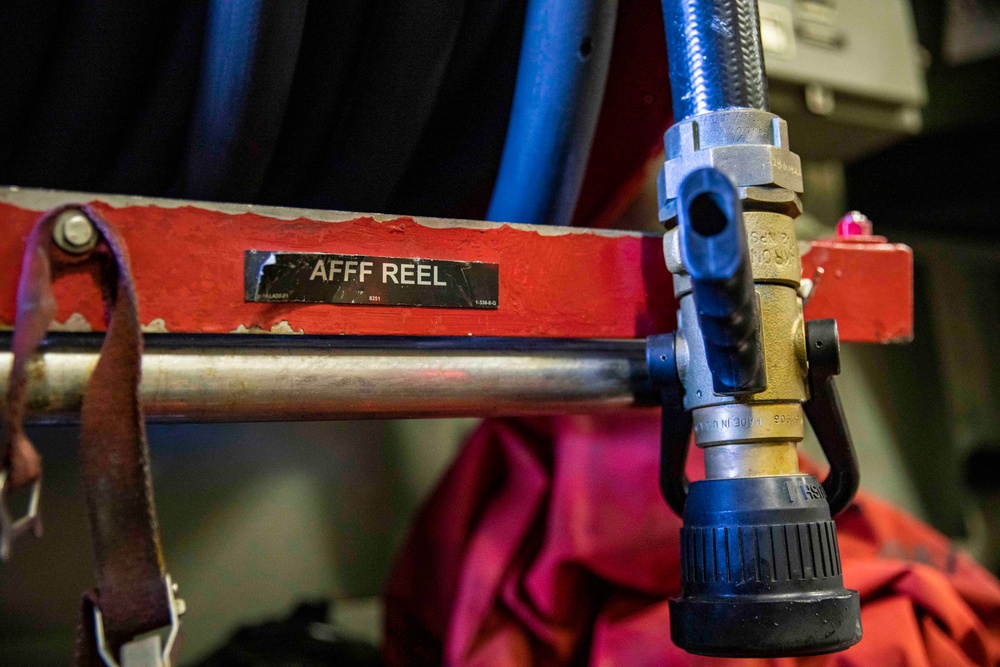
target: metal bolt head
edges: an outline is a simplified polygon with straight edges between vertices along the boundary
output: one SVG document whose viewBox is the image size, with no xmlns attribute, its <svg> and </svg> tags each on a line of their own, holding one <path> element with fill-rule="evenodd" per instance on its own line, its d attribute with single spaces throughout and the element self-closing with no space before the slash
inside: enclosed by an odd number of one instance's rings
<svg viewBox="0 0 1000 667">
<path fill-rule="evenodd" d="M 90 220 L 79 211 L 66 210 L 57 219 L 53 234 L 53 239 L 58 246 L 65 251 L 72 254 L 77 254 L 85 252 L 93 248 L 97 241 L 97 232 Z"/>
<path fill-rule="evenodd" d="M 837 224 L 837 236 L 843 238 L 857 236 L 873 236 L 873 224 L 865 215 L 857 211 L 851 211 L 842 217 Z"/>
<path fill-rule="evenodd" d="M 816 115 L 825 116 L 832 114 L 836 106 L 836 102 L 834 92 L 828 88 L 818 84 L 810 84 L 805 87 L 805 102 L 808 110 Z"/>
</svg>

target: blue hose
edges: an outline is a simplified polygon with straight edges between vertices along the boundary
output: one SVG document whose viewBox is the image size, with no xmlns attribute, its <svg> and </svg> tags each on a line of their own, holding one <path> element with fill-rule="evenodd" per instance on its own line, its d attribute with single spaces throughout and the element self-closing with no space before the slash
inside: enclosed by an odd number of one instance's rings
<svg viewBox="0 0 1000 667">
<path fill-rule="evenodd" d="M 612 47 L 618 0 L 529 0 L 527 8 L 515 94 L 500 168 L 487 215 L 488 220 L 511 222 L 566 225 L 570 223 L 579 193 L 600 109 Z"/>
<path fill-rule="evenodd" d="M 761 42 L 757 0 L 662 0 L 662 5 L 668 49 L 669 70 L 675 123 L 699 114 L 734 108 L 767 109 L 767 91 Z"/>
<path fill-rule="evenodd" d="M 308 5 L 306 0 L 271 2 L 264 0 L 212 0 L 209 4 L 202 69 L 187 155 L 184 197 L 224 201 L 252 201 L 256 198 L 281 128 L 281 123 L 292 81 Z"/>
</svg>

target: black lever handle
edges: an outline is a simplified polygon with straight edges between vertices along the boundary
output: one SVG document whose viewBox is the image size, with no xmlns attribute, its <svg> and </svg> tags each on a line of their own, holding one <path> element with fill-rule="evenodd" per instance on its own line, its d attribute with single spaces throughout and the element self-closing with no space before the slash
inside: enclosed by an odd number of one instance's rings
<svg viewBox="0 0 1000 667">
<path fill-rule="evenodd" d="M 683 406 L 683 387 L 678 376 L 675 352 L 675 333 L 647 337 L 647 364 L 652 385 L 661 391 L 662 405 L 660 485 L 664 498 L 673 511 L 682 517 L 690 485 L 685 473 L 686 462 L 692 426 L 692 416 Z"/>
<path fill-rule="evenodd" d="M 834 376 L 840 373 L 839 338 L 835 319 L 810 321 L 806 323 L 807 356 L 809 367 L 810 399 L 802 406 L 830 465 L 829 473 L 822 483 L 827 495 L 831 515 L 835 516 L 849 505 L 860 485 L 860 469 L 848 426 L 834 382 Z"/>
<path fill-rule="evenodd" d="M 727 176 L 713 167 L 692 171 L 680 184 L 677 202 L 680 250 L 684 265 L 691 278 L 695 305 L 712 376 L 714 393 L 729 396 L 756 393 L 766 390 L 766 381 L 758 300 L 755 291 L 740 199 L 735 187 Z"/>
</svg>

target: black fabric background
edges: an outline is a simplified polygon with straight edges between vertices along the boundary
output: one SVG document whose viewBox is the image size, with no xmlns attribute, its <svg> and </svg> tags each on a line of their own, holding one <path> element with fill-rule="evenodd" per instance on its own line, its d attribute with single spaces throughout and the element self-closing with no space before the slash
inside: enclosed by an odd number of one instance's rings
<svg viewBox="0 0 1000 667">
<path fill-rule="evenodd" d="M 208 186 L 195 178 L 210 156 L 191 142 L 192 126 L 204 50 L 208 2 L 108 2 L 39 0 L 0 3 L 0 184 L 376 212 L 469 217 L 483 217 L 500 159 L 515 84 L 525 0 L 349 0 L 309 3 L 297 56 L 255 66 L 293 69 L 291 88 L 283 105 L 247 108 L 238 123 L 237 138 L 254 149 L 254 128 L 280 126 L 273 147 L 235 165 L 224 186 Z"/>
</svg>

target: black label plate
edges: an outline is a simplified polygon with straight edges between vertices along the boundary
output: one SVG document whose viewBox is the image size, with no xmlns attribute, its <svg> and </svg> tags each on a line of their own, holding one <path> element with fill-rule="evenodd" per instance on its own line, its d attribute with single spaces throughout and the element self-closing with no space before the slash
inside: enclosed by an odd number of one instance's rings
<svg viewBox="0 0 1000 667">
<path fill-rule="evenodd" d="M 497 309 L 499 304 L 499 265 L 475 262 L 317 253 L 304 253 L 249 250 L 245 252 L 245 301 L 266 303 L 285 302 L 345 304 L 474 309 Z"/>
</svg>

